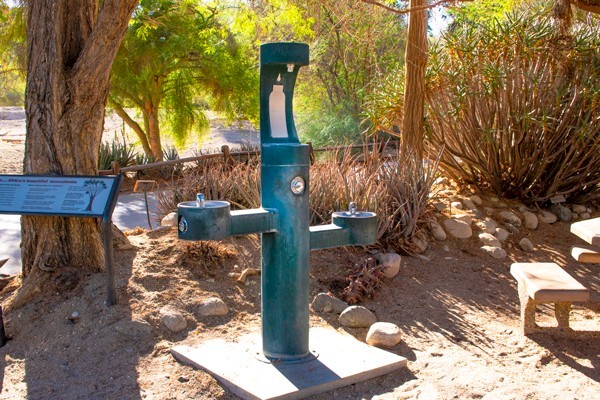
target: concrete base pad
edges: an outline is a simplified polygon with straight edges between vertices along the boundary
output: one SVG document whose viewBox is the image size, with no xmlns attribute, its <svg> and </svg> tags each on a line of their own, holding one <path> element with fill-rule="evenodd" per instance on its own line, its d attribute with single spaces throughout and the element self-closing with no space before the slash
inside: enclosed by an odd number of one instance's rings
<svg viewBox="0 0 600 400">
<path fill-rule="evenodd" d="M 365 344 L 348 335 L 344 335 L 330 329 L 320 328 L 312 328 L 309 336 L 311 351 L 318 354 L 318 358 L 302 363 L 267 363 L 261 356 L 260 334 L 250 334 L 240 337 L 234 342 L 217 339 L 204 342 L 197 347 L 179 346 L 172 348 L 171 352 L 177 360 L 195 366 L 208 372 L 237 395 L 245 399 L 298 399 L 383 375 L 406 366 L 407 360 L 400 356 Z"/>
</svg>

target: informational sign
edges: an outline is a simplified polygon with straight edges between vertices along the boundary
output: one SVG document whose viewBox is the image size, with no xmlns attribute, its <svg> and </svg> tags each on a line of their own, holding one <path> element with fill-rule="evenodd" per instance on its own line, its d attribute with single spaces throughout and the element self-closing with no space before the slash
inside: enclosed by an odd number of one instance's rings
<svg viewBox="0 0 600 400">
<path fill-rule="evenodd" d="M 24 175 L 0 175 L 0 214 L 20 214 L 93 217 L 102 217 L 107 212 L 114 195 L 115 185 L 115 177 L 95 176 L 46 176 Z"/>
</svg>

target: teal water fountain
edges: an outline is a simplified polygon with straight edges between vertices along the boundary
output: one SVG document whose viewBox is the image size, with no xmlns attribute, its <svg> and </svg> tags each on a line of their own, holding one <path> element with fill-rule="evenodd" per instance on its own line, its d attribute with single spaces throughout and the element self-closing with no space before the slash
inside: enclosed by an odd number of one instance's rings
<svg viewBox="0 0 600 400">
<path fill-rule="evenodd" d="M 323 353 L 315 343 L 309 341 L 309 300 L 309 254 L 311 250 L 351 245 L 368 245 L 376 242 L 377 218 L 375 213 L 357 210 L 352 202 L 348 211 L 334 212 L 331 224 L 309 227 L 309 145 L 299 143 L 293 116 L 293 93 L 299 69 L 309 63 L 309 46 L 301 43 L 269 43 L 260 47 L 260 122 L 261 144 L 261 208 L 249 210 L 232 211 L 227 201 L 205 199 L 200 193 L 195 201 L 180 203 L 178 207 L 178 238 L 185 240 L 219 240 L 230 236 L 257 233 L 261 234 L 262 255 L 261 278 L 261 333 L 262 353 L 254 358 L 275 368 L 281 373 L 281 368 L 314 368 L 322 363 Z M 173 351 L 175 357 L 209 370 L 229 384 L 234 379 L 225 377 L 206 364 L 211 362 L 195 362 L 181 352 Z M 246 389 L 240 390 L 242 383 L 229 388 L 244 398 L 269 398 L 268 396 L 244 395 Z M 353 382 L 341 383 L 339 374 L 327 374 L 339 387 Z M 254 386 L 257 380 L 251 380 L 247 383 Z M 235 363 L 239 364 L 239 357 L 235 356 Z M 399 365 L 395 358 L 394 365 Z M 224 351 L 218 353 L 223 357 Z"/>
</svg>

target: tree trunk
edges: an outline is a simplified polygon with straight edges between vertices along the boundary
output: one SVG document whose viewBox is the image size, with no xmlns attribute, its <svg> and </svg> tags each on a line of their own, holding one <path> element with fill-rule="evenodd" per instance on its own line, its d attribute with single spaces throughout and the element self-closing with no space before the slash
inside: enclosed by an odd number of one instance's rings
<svg viewBox="0 0 600 400">
<path fill-rule="evenodd" d="M 410 12 L 405 56 L 406 70 L 404 102 L 404 116 L 402 134 L 402 142 L 406 149 L 415 152 L 419 159 L 423 158 L 424 140 L 424 130 L 423 126 L 425 97 L 425 74 L 428 55 L 427 34 L 427 24 L 428 20 L 427 9 L 423 9 Z M 410 0 L 410 9 L 417 9 L 428 6 L 426 0 Z"/>
<path fill-rule="evenodd" d="M 26 117 L 27 129 L 24 168 L 26 174 L 97 175 L 97 160 L 103 129 L 104 113 L 109 86 L 110 69 L 137 0 L 36 0 L 28 2 L 27 38 L 28 62 L 26 97 Z M 66 266 L 99 271 L 103 265 L 103 251 L 99 223 L 96 219 L 23 216 L 22 221 L 23 292 L 37 293 L 41 288 L 26 288 L 30 275 L 39 275 L 29 280 L 40 283 L 40 271 L 61 269 Z"/>
<path fill-rule="evenodd" d="M 145 115 L 147 118 L 147 131 L 149 142 L 153 157 L 155 162 L 162 161 L 163 157 L 163 151 L 161 143 L 160 132 L 160 128 L 158 116 L 158 107 L 150 103 L 145 108 Z"/>
</svg>

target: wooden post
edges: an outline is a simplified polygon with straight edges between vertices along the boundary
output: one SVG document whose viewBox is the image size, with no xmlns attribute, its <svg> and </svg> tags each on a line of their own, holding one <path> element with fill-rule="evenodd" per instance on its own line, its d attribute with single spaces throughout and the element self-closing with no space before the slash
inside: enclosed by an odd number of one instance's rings
<svg viewBox="0 0 600 400">
<path fill-rule="evenodd" d="M 315 162 L 315 156 L 314 149 L 312 143 L 313 142 L 307 142 L 307 143 L 309 147 L 309 155 L 310 163 L 312 166 Z"/>
<path fill-rule="evenodd" d="M 224 160 L 225 165 L 228 165 L 230 162 L 231 157 L 230 153 L 230 149 L 228 145 L 222 145 L 221 150 L 223 154 Z"/>
<path fill-rule="evenodd" d="M 118 161 L 114 160 L 116 161 L 112 161 L 111 165 L 113 174 L 115 175 L 118 174 L 120 169 Z"/>
</svg>

